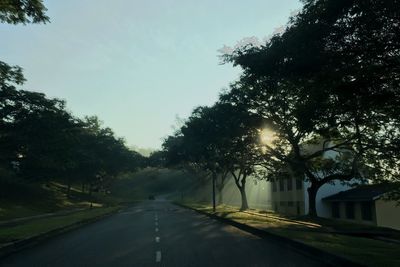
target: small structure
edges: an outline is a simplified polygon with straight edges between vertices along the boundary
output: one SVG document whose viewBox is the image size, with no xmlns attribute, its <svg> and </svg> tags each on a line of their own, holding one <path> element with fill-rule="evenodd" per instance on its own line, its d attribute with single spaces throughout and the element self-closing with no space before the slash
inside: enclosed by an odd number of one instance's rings
<svg viewBox="0 0 400 267">
<path fill-rule="evenodd" d="M 385 195 L 389 192 L 393 190 L 393 185 L 383 184 L 376 184 L 372 185 L 364 185 L 329 196 L 321 199 L 330 206 L 331 214 L 331 218 L 372 225 L 392 228 L 400 230 L 400 207 L 396 201 L 385 200 Z"/>
</svg>

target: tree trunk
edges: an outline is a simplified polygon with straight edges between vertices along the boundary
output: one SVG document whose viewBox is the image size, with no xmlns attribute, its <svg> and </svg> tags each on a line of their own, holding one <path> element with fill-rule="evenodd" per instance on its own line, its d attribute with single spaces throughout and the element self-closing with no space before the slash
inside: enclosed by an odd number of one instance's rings
<svg viewBox="0 0 400 267">
<path fill-rule="evenodd" d="M 243 211 L 248 209 L 249 208 L 247 200 L 247 197 L 245 189 L 245 184 L 244 184 L 238 189 L 240 190 L 241 198 L 241 206 L 240 210 Z"/>
<path fill-rule="evenodd" d="M 212 176 L 212 194 L 213 208 L 213 212 L 217 211 L 216 210 L 216 198 L 215 194 L 216 194 L 215 190 L 216 184 L 216 180 L 217 176 L 215 172 L 214 172 Z"/>
<path fill-rule="evenodd" d="M 315 186 L 315 184 L 313 184 L 307 189 L 308 193 L 309 205 L 309 210 L 308 215 L 312 217 L 317 217 L 316 202 L 316 195 L 319 187 Z"/>
<path fill-rule="evenodd" d="M 224 204 L 223 203 L 223 196 L 222 189 L 224 188 L 219 186 L 217 187 L 218 191 L 218 205 Z"/>
</svg>

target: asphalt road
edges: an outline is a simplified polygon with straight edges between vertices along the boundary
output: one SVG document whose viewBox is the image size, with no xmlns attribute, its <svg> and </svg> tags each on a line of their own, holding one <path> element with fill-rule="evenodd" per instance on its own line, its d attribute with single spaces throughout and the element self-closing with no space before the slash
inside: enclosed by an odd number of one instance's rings
<svg viewBox="0 0 400 267">
<path fill-rule="evenodd" d="M 189 210 L 178 207 L 166 201 L 156 200 L 148 201 L 103 220 L 57 237 L 31 248 L 12 255 L 0 262 L 0 266 L 110 266 L 114 267 L 121 266 L 220 266 L 323 266 L 322 264 L 308 256 L 269 241 L 262 239 Z"/>
</svg>

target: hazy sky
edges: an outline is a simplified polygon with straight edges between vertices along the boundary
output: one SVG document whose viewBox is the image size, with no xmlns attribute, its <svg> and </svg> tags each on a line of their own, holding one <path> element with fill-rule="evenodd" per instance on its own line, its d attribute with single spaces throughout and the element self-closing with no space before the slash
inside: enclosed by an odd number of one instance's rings
<svg viewBox="0 0 400 267">
<path fill-rule="evenodd" d="M 22 66 L 28 80 L 23 89 L 45 92 L 49 97 L 57 97 L 67 100 L 68 108 L 77 116 L 98 115 L 105 125 L 111 127 L 117 135 L 126 139 L 128 144 L 159 149 L 163 138 L 171 133 L 177 115 L 182 118 L 187 117 L 195 106 L 212 104 L 217 98 L 220 90 L 238 77 L 239 70 L 229 65 L 220 65 L 217 50 L 225 45 L 233 46 L 244 37 L 256 36 L 261 39 L 269 35 L 278 27 L 286 23 L 291 12 L 301 7 L 299 0 L 219 0 L 70 0 L 66 1 L 49 0 L 44 1 L 51 19 L 51 24 L 37 25 L 15 26 L 0 24 L 0 59 L 8 63 Z"/>
</svg>

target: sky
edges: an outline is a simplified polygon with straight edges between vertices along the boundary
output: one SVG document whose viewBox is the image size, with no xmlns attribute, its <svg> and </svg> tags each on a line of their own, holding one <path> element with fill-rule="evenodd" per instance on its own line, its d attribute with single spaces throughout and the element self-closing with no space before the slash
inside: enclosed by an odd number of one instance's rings
<svg viewBox="0 0 400 267">
<path fill-rule="evenodd" d="M 255 36 L 261 40 L 275 32 L 287 22 L 290 15 L 301 7 L 299 0 L 201 0 L 70 0 L 66 1 L 44 0 L 51 23 L 36 25 L 12 25 L 0 24 L 0 59 L 6 63 L 23 67 L 27 80 L 22 89 L 43 92 L 49 97 L 55 97 L 66 100 L 68 109 L 76 116 L 97 115 L 105 125 L 113 129 L 116 135 L 126 139 L 127 145 L 160 150 L 163 138 L 173 133 L 178 118 L 187 119 L 194 107 L 201 105 L 212 105 L 217 99 L 220 92 L 239 76 L 240 69 L 229 64 L 221 65 L 218 51 L 225 46 L 233 47 L 243 38 Z"/>
</svg>

